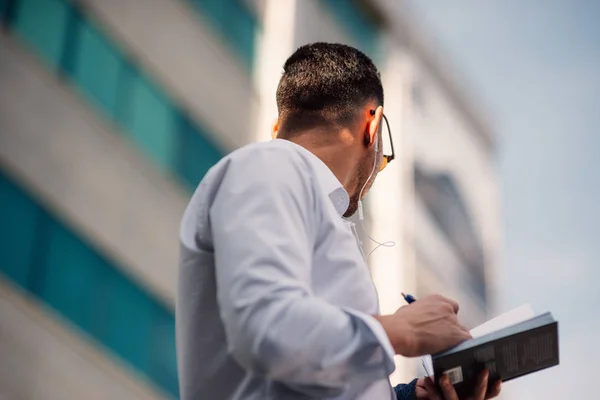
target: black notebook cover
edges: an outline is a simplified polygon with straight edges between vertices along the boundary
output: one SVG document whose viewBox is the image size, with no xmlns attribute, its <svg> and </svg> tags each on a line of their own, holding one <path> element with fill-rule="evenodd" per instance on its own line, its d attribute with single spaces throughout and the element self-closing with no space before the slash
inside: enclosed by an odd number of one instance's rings
<svg viewBox="0 0 600 400">
<path fill-rule="evenodd" d="M 482 370 L 486 368 L 490 371 L 489 382 L 490 387 L 500 378 L 503 382 L 559 364 L 558 325 L 549 312 L 531 319 L 480 337 L 468 340 L 449 350 L 432 356 L 434 372 L 437 382 L 443 373 L 447 374 L 454 386 L 460 398 L 468 396 L 476 385 L 477 379 Z"/>
</svg>

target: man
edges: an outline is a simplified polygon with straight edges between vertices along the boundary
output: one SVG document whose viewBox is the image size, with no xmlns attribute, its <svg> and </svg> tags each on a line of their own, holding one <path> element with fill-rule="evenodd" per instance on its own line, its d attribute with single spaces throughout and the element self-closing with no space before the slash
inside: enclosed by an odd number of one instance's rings
<svg viewBox="0 0 600 400">
<path fill-rule="evenodd" d="M 378 173 L 393 157 L 382 156 L 383 89 L 378 71 L 369 58 L 354 48 L 337 44 L 316 43 L 299 48 L 287 61 L 276 93 L 279 116 L 274 128 L 278 139 L 245 147 L 225 157 L 204 176 L 185 213 L 180 230 L 181 252 L 177 314 L 177 336 L 181 399 L 391 399 L 396 398 L 457 399 L 452 386 L 446 382 L 439 394 L 430 380 L 420 380 L 392 389 L 387 378 L 394 369 L 393 354 L 413 357 L 442 351 L 470 337 L 457 320 L 458 304 L 440 296 L 426 297 L 389 315 L 379 316 L 376 292 L 350 223 L 341 217 L 353 216 Z M 498 390 L 486 394 L 487 378 L 483 375 L 475 399 L 494 396 Z"/>
</svg>

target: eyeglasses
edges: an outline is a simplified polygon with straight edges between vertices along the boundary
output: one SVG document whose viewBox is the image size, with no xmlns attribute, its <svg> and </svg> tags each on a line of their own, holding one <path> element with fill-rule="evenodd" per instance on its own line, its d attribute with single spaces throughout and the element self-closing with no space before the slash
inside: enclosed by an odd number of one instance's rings
<svg viewBox="0 0 600 400">
<path fill-rule="evenodd" d="M 386 125 L 390 143 L 391 151 L 391 155 L 383 155 L 382 163 L 380 169 L 380 173 L 395 157 L 395 155 L 393 143 L 391 131 L 389 124 L 389 122 L 385 114 L 382 114 L 384 120 Z M 376 110 L 371 110 L 370 113 L 371 115 L 375 115 Z M 382 136 L 382 141 L 383 139 L 383 134 Z"/>
</svg>

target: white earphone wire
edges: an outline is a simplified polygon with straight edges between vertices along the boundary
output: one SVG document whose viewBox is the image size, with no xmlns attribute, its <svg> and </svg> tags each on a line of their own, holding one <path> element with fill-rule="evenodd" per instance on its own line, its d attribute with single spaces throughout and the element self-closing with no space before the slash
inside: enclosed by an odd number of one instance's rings
<svg viewBox="0 0 600 400">
<path fill-rule="evenodd" d="M 367 256 L 367 260 L 377 249 L 383 246 L 386 247 L 393 247 L 396 243 L 393 241 L 387 241 L 382 243 L 378 241 L 371 237 L 364 226 L 363 222 L 364 218 L 362 200 L 362 194 L 372 177 L 375 172 L 377 165 L 378 143 L 381 130 L 380 128 L 378 133 L 377 133 L 374 145 L 375 149 L 375 155 L 372 169 L 370 174 L 368 178 L 365 182 L 359 194 L 358 208 L 359 216 L 359 221 L 363 231 L 368 238 L 377 245 L 373 250 L 371 250 Z"/>
</svg>

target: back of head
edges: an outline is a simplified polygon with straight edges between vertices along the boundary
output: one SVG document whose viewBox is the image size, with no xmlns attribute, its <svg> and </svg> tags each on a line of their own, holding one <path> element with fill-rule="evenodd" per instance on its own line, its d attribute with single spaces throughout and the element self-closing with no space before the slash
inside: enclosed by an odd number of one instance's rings
<svg viewBox="0 0 600 400">
<path fill-rule="evenodd" d="M 284 71 L 278 86 L 276 96 L 279 115 L 279 128 L 278 137 L 290 138 L 306 130 L 322 126 L 348 127 L 352 123 L 362 107 L 369 101 L 375 101 L 377 105 L 383 105 L 383 89 L 379 73 L 371 59 L 357 49 L 343 44 L 315 43 L 299 47 L 284 64 Z"/>
</svg>

